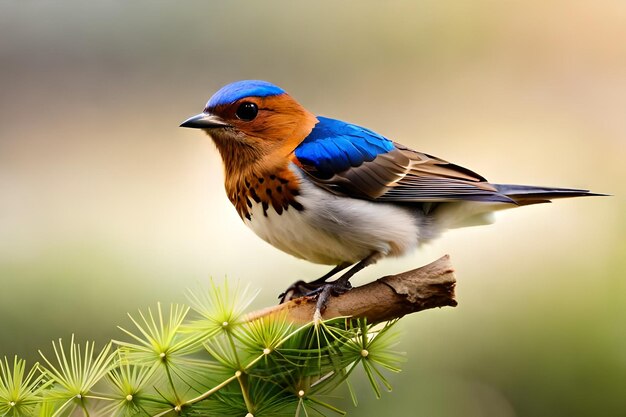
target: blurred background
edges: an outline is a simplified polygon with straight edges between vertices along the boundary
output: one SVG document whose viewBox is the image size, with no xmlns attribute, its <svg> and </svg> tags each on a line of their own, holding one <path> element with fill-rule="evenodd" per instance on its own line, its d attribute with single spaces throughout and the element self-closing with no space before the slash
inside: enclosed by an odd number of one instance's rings
<svg viewBox="0 0 626 417">
<path fill-rule="evenodd" d="M 122 335 L 115 326 L 129 324 L 125 314 L 163 302 L 184 302 L 184 289 L 224 276 L 262 290 L 253 308 L 275 303 L 277 294 L 294 280 L 315 278 L 328 268 L 290 258 L 259 239 L 243 225 L 224 194 L 221 162 L 210 140 L 198 131 L 177 128 L 182 120 L 201 111 L 209 96 L 224 84 L 241 79 L 264 79 L 280 85 L 313 112 L 360 124 L 414 148 L 474 169 L 495 182 L 588 188 L 614 197 L 576 199 L 500 213 L 496 225 L 453 231 L 411 256 L 384 261 L 356 276 L 355 284 L 419 266 L 449 252 L 457 271 L 459 307 L 414 314 L 399 323 L 404 336 L 398 349 L 408 353 L 403 372 L 390 378 L 395 390 L 375 401 L 365 381 L 355 383 L 361 403 L 356 411 L 347 399 L 340 404 L 354 415 L 477 416 L 626 416 L 626 31 L 626 2 L 618 0 L 580 1 L 418 1 L 328 1 L 308 2 L 2 1 L 0 14 L 0 356 L 18 354 L 31 362 L 38 359 L 37 349 L 50 350 L 50 340 L 76 333 L 79 339 L 102 342 Z"/>
</svg>

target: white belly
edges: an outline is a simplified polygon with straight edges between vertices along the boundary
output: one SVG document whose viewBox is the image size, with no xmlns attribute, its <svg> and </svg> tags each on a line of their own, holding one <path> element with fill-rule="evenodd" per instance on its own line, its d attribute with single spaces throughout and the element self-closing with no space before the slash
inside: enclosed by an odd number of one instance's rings
<svg viewBox="0 0 626 417">
<path fill-rule="evenodd" d="M 254 205 L 251 210 L 251 220 L 244 219 L 245 223 L 260 237 L 277 248 L 294 256 L 316 263 L 334 265 L 357 262 L 374 252 L 378 252 L 385 256 L 398 256 L 416 248 L 420 239 L 416 216 L 407 209 L 391 204 L 374 202 L 338 196 L 305 181 L 301 181 L 300 195 L 296 198 L 303 206 L 305 210 L 299 211 L 292 207 L 278 215 L 270 206 L 266 217 L 260 204 Z"/>
</svg>

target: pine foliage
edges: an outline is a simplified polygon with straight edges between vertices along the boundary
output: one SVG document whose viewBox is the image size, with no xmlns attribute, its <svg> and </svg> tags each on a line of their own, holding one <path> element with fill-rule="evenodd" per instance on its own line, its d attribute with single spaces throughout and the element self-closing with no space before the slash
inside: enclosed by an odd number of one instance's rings
<svg viewBox="0 0 626 417">
<path fill-rule="evenodd" d="M 358 367 L 363 370 L 376 396 L 380 397 L 381 389 L 392 389 L 384 373 L 398 371 L 402 356 L 394 350 L 398 335 L 391 329 L 396 321 L 373 326 L 362 320 L 340 318 L 299 326 L 292 325 L 285 317 L 266 317 L 252 321 L 246 320 L 245 311 L 252 299 L 248 291 L 230 288 L 227 283 L 218 286 L 212 282 L 209 288 L 188 292 L 190 307 L 174 304 L 129 314 L 132 328 L 120 328 L 125 338 L 111 342 L 98 350 L 93 343 L 78 344 L 72 337 L 68 344 L 60 340 L 52 343 L 52 353 L 40 352 L 43 361 L 26 372 L 26 363 L 18 358 L 0 360 L 0 417 L 43 417 L 106 416 L 137 417 L 186 416 L 225 416 L 260 417 L 345 415 L 333 403 L 331 393 L 342 385 L 347 386 L 355 403 L 356 397 L 350 388 L 349 378 Z"/>
</svg>

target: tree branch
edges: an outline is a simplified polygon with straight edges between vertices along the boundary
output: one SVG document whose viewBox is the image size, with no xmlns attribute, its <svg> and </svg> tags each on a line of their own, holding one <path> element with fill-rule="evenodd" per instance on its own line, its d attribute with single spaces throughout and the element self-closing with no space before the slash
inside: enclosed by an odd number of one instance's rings
<svg viewBox="0 0 626 417">
<path fill-rule="evenodd" d="M 448 254 L 439 259 L 422 267 L 395 275 L 383 277 L 375 281 L 353 289 L 339 296 L 331 297 L 323 314 L 323 319 L 347 316 L 357 318 L 366 317 L 370 323 L 381 322 L 401 317 L 408 314 L 437 307 L 456 306 L 454 291 L 456 280 Z M 266 316 L 287 314 L 289 320 L 295 323 L 307 323 L 312 320 L 316 303 L 315 297 L 301 297 L 279 305 L 249 313 L 246 319 L 252 321 Z"/>
</svg>

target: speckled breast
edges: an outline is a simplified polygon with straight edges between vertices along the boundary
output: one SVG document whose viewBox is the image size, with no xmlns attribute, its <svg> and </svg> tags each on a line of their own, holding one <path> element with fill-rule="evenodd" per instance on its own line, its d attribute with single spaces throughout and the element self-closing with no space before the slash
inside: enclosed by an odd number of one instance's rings
<svg viewBox="0 0 626 417">
<path fill-rule="evenodd" d="M 268 210 L 273 210 L 279 215 L 291 208 L 300 212 L 305 208 L 295 199 L 299 194 L 299 189 L 298 180 L 288 168 L 284 170 L 276 173 L 269 173 L 257 175 L 250 174 L 241 178 L 233 189 L 229 190 L 228 197 L 236 209 L 240 217 L 251 221 L 252 209 L 254 203 L 261 204 L 264 217 L 268 217 Z"/>
</svg>

